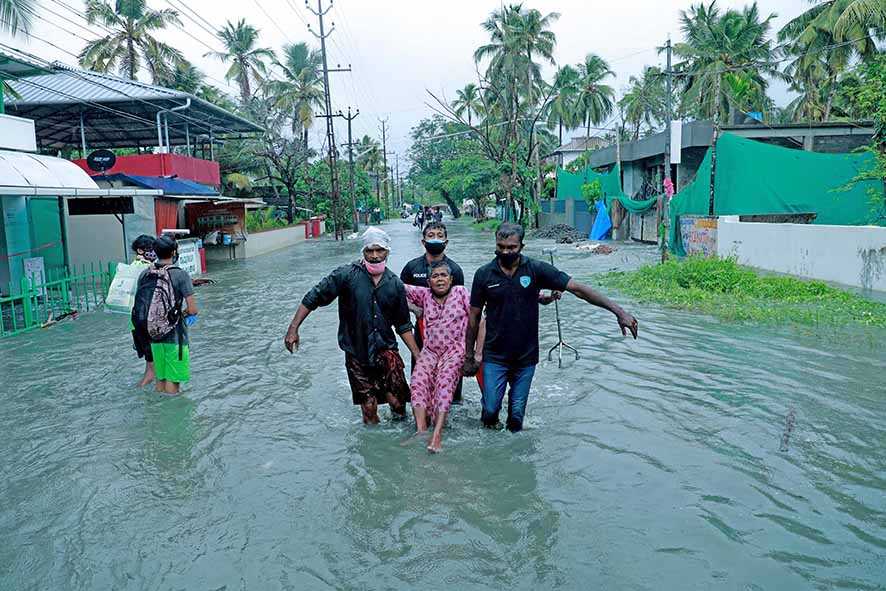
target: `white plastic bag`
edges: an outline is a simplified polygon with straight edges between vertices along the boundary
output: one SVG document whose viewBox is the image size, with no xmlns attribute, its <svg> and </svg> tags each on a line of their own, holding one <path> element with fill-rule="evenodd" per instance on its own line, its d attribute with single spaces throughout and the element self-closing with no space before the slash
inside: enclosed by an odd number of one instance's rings
<svg viewBox="0 0 886 591">
<path fill-rule="evenodd" d="M 130 264 L 118 263 L 116 273 L 109 287 L 105 302 L 105 309 L 110 312 L 126 314 L 130 314 L 133 306 L 139 277 L 146 267 L 144 264 Z"/>
</svg>

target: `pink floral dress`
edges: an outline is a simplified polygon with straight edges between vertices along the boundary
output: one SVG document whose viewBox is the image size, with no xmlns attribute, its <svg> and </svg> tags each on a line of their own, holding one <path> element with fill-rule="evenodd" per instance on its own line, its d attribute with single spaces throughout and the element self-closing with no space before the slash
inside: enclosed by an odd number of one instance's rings
<svg viewBox="0 0 886 591">
<path fill-rule="evenodd" d="M 424 329 L 423 337 L 424 345 L 411 377 L 412 407 L 424 407 L 431 417 L 449 411 L 454 392 L 460 380 L 465 348 L 465 339 L 470 307 L 470 294 L 464 286 L 453 286 L 442 305 L 437 301 L 429 288 L 406 285 L 407 299 L 415 305 L 423 309 Z"/>
</svg>

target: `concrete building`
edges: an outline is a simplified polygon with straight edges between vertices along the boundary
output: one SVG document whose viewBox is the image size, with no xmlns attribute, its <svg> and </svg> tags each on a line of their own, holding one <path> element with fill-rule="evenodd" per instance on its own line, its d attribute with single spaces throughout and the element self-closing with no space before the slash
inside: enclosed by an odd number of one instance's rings
<svg viewBox="0 0 886 591">
<path fill-rule="evenodd" d="M 721 127 L 722 131 L 758 141 L 795 149 L 829 153 L 846 153 L 868 144 L 875 133 L 871 122 L 830 122 L 826 123 L 789 124 L 770 125 L 754 123 Z M 637 140 L 622 143 L 619 150 L 614 144 L 592 151 L 588 158 L 590 166 L 595 169 L 614 166 L 620 153 L 623 192 L 630 197 L 644 199 L 661 193 L 665 173 L 664 156 L 666 133 L 662 132 Z M 682 146 L 679 164 L 670 165 L 670 177 L 678 192 L 693 180 L 707 150 L 711 145 L 714 131 L 711 121 L 690 121 L 682 124 Z M 620 237 L 646 241 L 657 241 L 657 212 L 653 210 L 645 215 L 630 215 Z M 555 154 L 571 155 L 571 142 L 556 150 Z"/>
<path fill-rule="evenodd" d="M 563 145 L 546 157 L 556 156 L 558 164 L 562 167 L 577 159 L 582 154 L 587 151 L 593 151 L 604 147 L 607 143 L 605 139 L 601 137 L 594 137 L 578 136 L 572 138 L 569 142 Z"/>
</svg>

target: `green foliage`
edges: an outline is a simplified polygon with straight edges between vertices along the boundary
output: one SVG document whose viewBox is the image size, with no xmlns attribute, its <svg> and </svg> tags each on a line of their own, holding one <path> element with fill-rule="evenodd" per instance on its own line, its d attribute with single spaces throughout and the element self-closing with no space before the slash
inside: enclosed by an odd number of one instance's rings
<svg viewBox="0 0 886 591">
<path fill-rule="evenodd" d="M 248 211 L 246 217 L 247 232 L 252 233 L 282 228 L 289 226 L 285 218 L 279 215 L 276 208 L 269 207 L 259 210 Z"/>
<path fill-rule="evenodd" d="M 860 110 L 868 114 L 874 121 L 875 132 L 868 150 L 875 156 L 875 164 L 871 169 L 862 171 L 852 182 L 872 180 L 879 180 L 884 182 L 882 188 L 869 190 L 872 212 L 877 220 L 886 220 L 886 56 L 880 56 L 866 65 L 863 70 L 861 82 L 854 89 L 851 94 L 853 100 Z"/>
<path fill-rule="evenodd" d="M 584 183 L 581 188 L 582 197 L 584 198 L 589 207 L 591 212 L 597 201 L 598 200 L 603 197 L 603 190 L 599 179 L 596 179 L 588 183 Z"/>
<path fill-rule="evenodd" d="M 841 326 L 851 324 L 886 327 L 886 304 L 871 301 L 853 293 L 835 288 L 819 281 L 810 281 L 784 276 L 761 275 L 751 269 L 738 265 L 734 259 L 690 257 L 683 260 L 671 260 L 661 265 L 641 267 L 638 271 L 609 273 L 602 277 L 602 282 L 642 301 L 655 302 L 668 306 L 701 312 L 732 321 L 782 323 Z"/>
<path fill-rule="evenodd" d="M 502 221 L 498 219 L 486 219 L 488 220 L 480 221 L 476 222 L 473 226 L 475 229 L 486 232 L 486 231 L 493 232 L 497 231 L 498 227 L 501 225 Z"/>
<path fill-rule="evenodd" d="M 174 68 L 184 67 L 187 62 L 179 50 L 159 40 L 154 34 L 171 25 L 182 27 L 176 11 L 170 8 L 155 10 L 150 8 L 145 0 L 117 0 L 113 4 L 105 0 L 87 0 L 85 7 L 86 20 L 91 25 L 99 24 L 110 33 L 88 42 L 78 56 L 80 65 L 88 69 L 105 73 L 116 71 L 123 76 L 135 81 L 142 66 L 146 66 L 154 83 L 159 84 L 172 79 Z"/>
</svg>

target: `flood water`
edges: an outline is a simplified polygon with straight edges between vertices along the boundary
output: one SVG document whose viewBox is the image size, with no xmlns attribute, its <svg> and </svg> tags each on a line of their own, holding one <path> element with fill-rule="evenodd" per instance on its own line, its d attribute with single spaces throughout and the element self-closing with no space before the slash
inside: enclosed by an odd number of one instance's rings
<svg viewBox="0 0 886 591">
<path fill-rule="evenodd" d="M 192 330 L 192 381 L 179 399 L 162 398 L 133 386 L 142 371 L 132 351 L 125 318 L 101 312 L 0 343 L 0 589 L 268 590 L 279 589 L 885 589 L 886 571 L 886 332 L 842 340 L 813 330 L 737 325 L 648 305 L 629 305 L 640 321 L 640 341 L 622 338 L 612 317 L 567 295 L 561 308 L 565 338 L 583 354 L 578 362 L 538 366 L 523 434 L 481 430 L 477 382 L 465 381 L 465 405 L 454 408 L 441 455 L 430 456 L 421 444 L 401 446 L 412 425 L 384 420 L 378 428 L 365 428 L 351 403 L 342 354 L 336 346 L 336 305 L 315 312 L 301 329 L 302 349 L 293 357 L 283 350 L 282 335 L 303 294 L 331 268 L 357 258 L 357 244 L 321 240 L 248 261 L 233 262 L 212 273 L 217 285 L 197 289 L 202 321 Z M 577 278 L 592 282 L 595 273 L 655 260 L 652 247 L 621 244 L 611 256 L 592 256 L 560 246 L 557 264 Z M 452 229 L 450 256 L 464 267 L 467 278 L 493 255 L 492 236 L 458 224 Z M 404 222 L 385 225 L 395 240 L 390 265 L 396 270 L 419 252 L 418 232 Z M 554 307 L 541 310 L 541 348 L 557 342 Z M 549 242 L 529 241 L 526 254 L 538 256 Z M 787 414 L 793 413 L 793 427 L 784 442 Z"/>
</svg>

